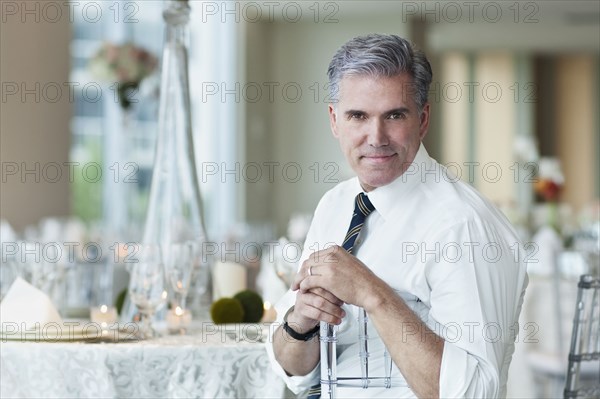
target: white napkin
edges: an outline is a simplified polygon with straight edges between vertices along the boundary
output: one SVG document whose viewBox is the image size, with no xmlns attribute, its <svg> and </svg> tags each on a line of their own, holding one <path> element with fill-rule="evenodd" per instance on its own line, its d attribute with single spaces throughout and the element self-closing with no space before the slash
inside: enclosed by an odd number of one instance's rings
<svg viewBox="0 0 600 399">
<path fill-rule="evenodd" d="M 0 221 L 0 242 L 5 243 L 12 243 L 16 241 L 17 239 L 16 233 L 14 231 L 11 225 L 6 220 L 2 219 Z"/>
<path fill-rule="evenodd" d="M 23 324 L 27 330 L 42 328 L 47 324 L 52 323 L 63 324 L 61 317 L 49 298 L 46 294 L 19 277 L 17 277 L 6 294 L 0 305 L 0 323 L 2 331 L 9 331 L 22 330 Z"/>
<path fill-rule="evenodd" d="M 269 247 L 269 252 L 263 255 L 261 259 L 261 269 L 256 282 L 264 300 L 272 304 L 277 303 L 281 298 L 287 292 L 289 288 L 283 280 L 277 275 L 276 262 L 284 262 L 282 251 L 283 253 L 285 245 L 289 243 L 285 237 L 281 237 L 278 242 L 278 245 L 273 247 Z M 290 251 L 290 256 L 293 256 L 293 247 Z"/>
<path fill-rule="evenodd" d="M 532 259 L 537 262 L 530 261 L 528 264 L 528 272 L 542 276 L 549 276 L 554 274 L 556 269 L 556 263 L 558 255 L 563 250 L 563 245 L 562 240 L 558 233 L 550 226 L 544 226 L 533 236 L 532 240 L 537 244 L 538 251 Z"/>
</svg>

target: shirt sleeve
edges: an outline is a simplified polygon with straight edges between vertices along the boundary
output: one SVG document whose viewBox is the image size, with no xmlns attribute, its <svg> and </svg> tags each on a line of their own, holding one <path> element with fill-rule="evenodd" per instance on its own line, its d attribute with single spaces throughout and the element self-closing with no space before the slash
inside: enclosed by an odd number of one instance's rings
<svg viewBox="0 0 600 399">
<path fill-rule="evenodd" d="M 426 280 L 431 289 L 429 301 L 431 307 L 427 324 L 445 340 L 440 372 L 439 397 L 483 397 L 492 398 L 503 396 L 508 368 L 514 349 L 514 342 L 518 329 L 517 323 L 526 279 L 525 268 L 522 261 L 519 240 L 508 232 L 500 232 L 494 227 L 480 220 L 469 220 L 453 226 L 435 239 L 436 254 L 425 261 Z"/>
<path fill-rule="evenodd" d="M 273 345 L 273 335 L 279 326 L 283 325 L 283 317 L 290 307 L 295 304 L 296 296 L 296 292 L 289 290 L 275 305 L 277 316 L 276 322 L 269 330 L 269 339 L 266 345 L 267 352 L 273 369 L 283 380 L 291 391 L 297 394 L 304 392 L 320 381 L 320 363 L 317 363 L 316 367 L 305 376 L 292 376 L 288 375 L 278 362 L 275 357 Z M 310 248 L 312 243 L 318 243 L 319 231 L 317 220 L 319 219 L 320 210 L 324 201 L 322 199 L 317 207 L 310 227 L 305 242 L 302 254 L 297 267 L 301 267 L 302 263 L 309 257 L 312 251 Z"/>
<path fill-rule="evenodd" d="M 277 319 L 273 326 L 269 330 L 269 339 L 266 345 L 267 353 L 273 369 L 277 375 L 281 377 L 289 389 L 296 394 L 302 393 L 318 382 L 320 378 L 320 362 L 316 366 L 311 372 L 304 376 L 292 376 L 288 375 L 275 358 L 273 346 L 273 335 L 276 329 L 283 324 L 283 317 L 287 311 L 295 302 L 296 293 L 292 291 L 288 291 L 275 306 L 277 314 Z"/>
</svg>

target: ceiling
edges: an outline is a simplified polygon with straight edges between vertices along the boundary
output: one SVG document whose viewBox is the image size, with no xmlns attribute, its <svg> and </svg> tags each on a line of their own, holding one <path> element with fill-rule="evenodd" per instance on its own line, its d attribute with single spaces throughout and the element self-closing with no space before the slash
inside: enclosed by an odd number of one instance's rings
<svg viewBox="0 0 600 399">
<path fill-rule="evenodd" d="M 480 1 L 405 1 L 383 0 L 345 0 L 337 1 L 319 2 L 320 7 L 316 15 L 315 2 L 283 2 L 280 9 L 273 9 L 274 22 L 289 23 L 294 14 L 294 7 L 289 7 L 287 14 L 283 12 L 287 3 L 302 4 L 302 18 L 297 22 L 304 23 L 313 23 L 316 17 L 322 23 L 328 15 L 330 23 L 346 23 L 357 24 L 366 19 L 377 19 L 396 20 L 398 24 L 405 24 L 415 19 L 427 22 L 429 47 L 433 50 L 454 50 L 505 49 L 547 52 L 584 51 L 600 52 L 600 0 L 557 1 L 551 0 L 523 1 L 486 0 Z M 267 13 L 263 11 L 263 20 Z"/>
</svg>

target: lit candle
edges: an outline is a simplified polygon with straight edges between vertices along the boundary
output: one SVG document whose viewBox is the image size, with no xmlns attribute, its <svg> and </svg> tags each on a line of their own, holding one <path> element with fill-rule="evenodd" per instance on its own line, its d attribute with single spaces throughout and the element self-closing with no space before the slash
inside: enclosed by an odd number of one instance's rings
<svg viewBox="0 0 600 399">
<path fill-rule="evenodd" d="M 91 322 L 96 323 L 100 325 L 102 329 L 106 329 L 111 324 L 115 323 L 118 318 L 117 312 L 115 307 L 104 305 L 97 307 L 92 307 L 90 312 L 90 316 Z"/>
<path fill-rule="evenodd" d="M 178 306 L 168 312 L 166 316 L 167 324 L 169 331 L 174 332 L 178 331 L 183 332 L 191 324 L 192 318 L 191 311 L 182 309 L 180 306 Z"/>
</svg>

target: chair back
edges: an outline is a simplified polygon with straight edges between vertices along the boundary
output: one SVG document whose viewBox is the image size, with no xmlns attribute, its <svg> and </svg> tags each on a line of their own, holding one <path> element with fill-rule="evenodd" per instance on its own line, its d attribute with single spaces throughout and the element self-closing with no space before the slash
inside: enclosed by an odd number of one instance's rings
<svg viewBox="0 0 600 399">
<path fill-rule="evenodd" d="M 564 392 L 564 399 L 583 397 L 600 397 L 600 278 L 587 274 L 581 276 L 578 285 L 578 291 L 568 362 L 567 376 Z M 592 386 L 580 386 L 580 376 L 583 362 L 598 362 L 599 377 Z"/>
</svg>

